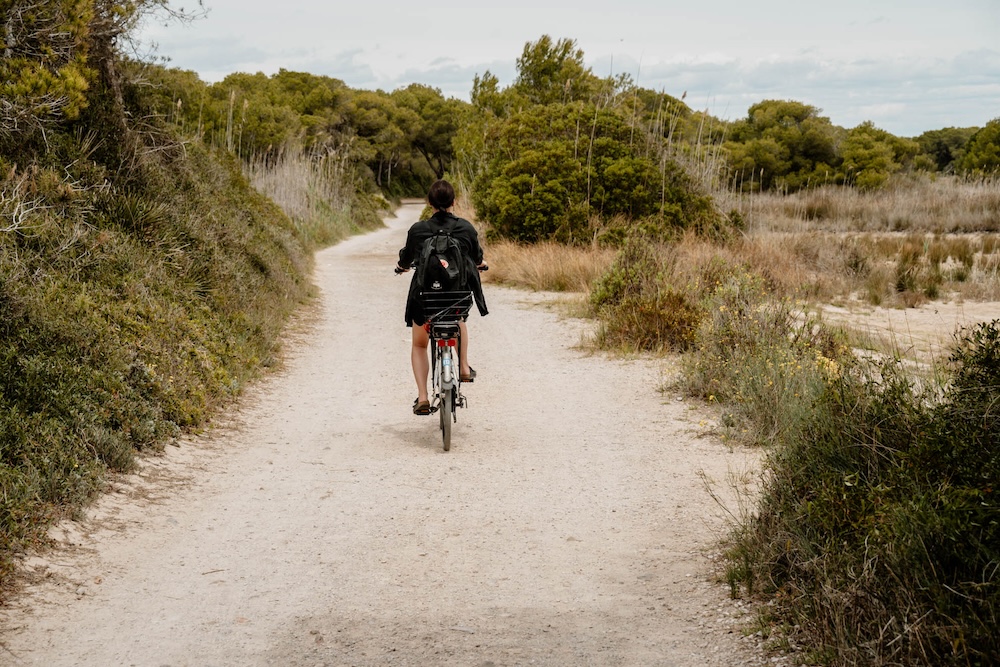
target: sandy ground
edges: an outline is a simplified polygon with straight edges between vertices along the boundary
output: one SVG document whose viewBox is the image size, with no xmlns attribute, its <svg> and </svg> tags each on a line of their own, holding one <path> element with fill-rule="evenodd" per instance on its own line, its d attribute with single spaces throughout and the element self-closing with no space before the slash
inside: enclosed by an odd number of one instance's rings
<svg viewBox="0 0 1000 667">
<path fill-rule="evenodd" d="M 859 304 L 853 304 L 850 308 L 826 306 L 822 309 L 823 319 L 828 322 L 845 325 L 873 340 L 881 341 L 886 351 L 894 351 L 895 355 L 929 364 L 941 364 L 947 360 L 956 342 L 955 334 L 962 328 L 971 327 L 980 322 L 990 322 L 1000 317 L 1000 302 L 967 302 L 953 300 L 945 302 L 931 302 L 917 308 L 895 309 Z"/>
<path fill-rule="evenodd" d="M 460 412 L 451 452 L 442 451 L 436 419 L 411 415 L 414 390 L 408 364 L 409 334 L 401 319 L 408 278 L 392 274 L 395 253 L 421 207 L 408 206 L 382 231 L 350 240 L 319 255 L 316 278 L 323 300 L 313 321 L 289 337 L 286 367 L 249 391 L 238 410 L 204 436 L 187 439 L 142 463 L 139 473 L 123 479 L 80 520 L 56 528 L 63 546 L 24 562 L 34 582 L 0 613 L 0 665 L 90 666 L 593 665 L 731 666 L 764 663 L 757 640 L 741 634 L 747 612 L 713 576 L 713 544 L 724 530 L 721 510 L 706 488 L 705 476 L 726 496 L 728 475 L 752 468 L 753 453 L 729 450 L 700 426 L 708 417 L 670 393 L 660 393 L 665 361 L 611 359 L 579 350 L 578 343 L 590 324 L 561 317 L 550 296 L 487 287 L 492 314 L 472 319 L 472 359 L 480 378 L 465 389 L 471 405 Z"/>
</svg>

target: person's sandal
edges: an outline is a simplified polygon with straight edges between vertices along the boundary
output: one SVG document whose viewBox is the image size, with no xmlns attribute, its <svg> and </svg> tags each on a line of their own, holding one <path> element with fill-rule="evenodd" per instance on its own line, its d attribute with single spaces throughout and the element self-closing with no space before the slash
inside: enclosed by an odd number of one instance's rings
<svg viewBox="0 0 1000 667">
<path fill-rule="evenodd" d="M 460 382 L 467 383 L 473 383 L 477 375 L 476 371 L 470 367 L 470 372 L 467 376 L 465 375 L 460 375 Z"/>
<path fill-rule="evenodd" d="M 430 405 L 429 401 L 419 401 L 419 399 L 415 399 L 413 406 L 413 414 L 418 415 L 425 416 L 431 413 Z"/>
</svg>

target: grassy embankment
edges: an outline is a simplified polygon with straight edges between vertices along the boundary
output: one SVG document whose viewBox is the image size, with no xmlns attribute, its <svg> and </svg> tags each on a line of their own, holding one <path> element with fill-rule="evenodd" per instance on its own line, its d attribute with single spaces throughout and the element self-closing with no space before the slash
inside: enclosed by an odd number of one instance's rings
<svg viewBox="0 0 1000 667">
<path fill-rule="evenodd" d="M 3 214 L 0 241 L 0 584 L 8 583 L 18 554 L 42 541 L 49 522 L 72 514 L 102 489 L 107 474 L 131 469 L 137 451 L 154 450 L 187 430 L 201 428 L 213 413 L 279 357 L 279 333 L 292 312 L 310 296 L 311 250 L 379 221 L 370 202 L 358 202 L 336 175 L 303 159 L 286 159 L 269 168 L 251 165 L 250 176 L 289 210 L 291 217 L 249 184 L 239 164 L 229 155 L 201 144 L 160 137 L 127 168 L 113 171 L 90 158 L 93 140 L 58 136 L 59 152 L 46 160 L 28 159 L 22 164 L 0 159 L 0 208 Z"/>
<path fill-rule="evenodd" d="M 945 180 L 909 184 L 878 193 L 825 189 L 788 196 L 759 195 L 735 202 L 747 222 L 746 233 L 718 243 L 689 235 L 669 244 L 628 243 L 589 294 L 601 324 L 598 344 L 617 349 L 683 350 L 681 388 L 718 406 L 720 435 L 728 441 L 765 446 L 765 463 L 759 479 L 752 480 L 741 511 L 733 517 L 725 575 L 734 593 L 763 601 L 760 626 L 780 649 L 797 648 L 806 664 L 855 665 L 985 665 L 1000 662 L 1000 520 L 1000 322 L 987 323 L 959 332 L 950 360 L 919 372 L 892 354 L 856 355 L 862 338 L 804 315 L 810 304 L 859 302 L 903 307 L 932 299 L 997 299 L 1000 294 L 1000 183 Z M 507 246 L 517 264 L 538 260 L 567 267 L 573 263 Z M 579 249 L 567 250 L 574 263 L 589 267 L 608 260 L 603 250 L 587 249 L 593 261 L 578 262 Z M 539 269 L 508 280 L 543 290 L 557 284 L 534 280 Z"/>
</svg>

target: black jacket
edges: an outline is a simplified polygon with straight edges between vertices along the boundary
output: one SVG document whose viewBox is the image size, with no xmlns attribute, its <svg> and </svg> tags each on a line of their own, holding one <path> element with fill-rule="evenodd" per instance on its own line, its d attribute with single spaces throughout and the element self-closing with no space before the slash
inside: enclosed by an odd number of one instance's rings
<svg viewBox="0 0 1000 667">
<path fill-rule="evenodd" d="M 484 255 L 478 239 L 478 233 L 471 223 L 448 212 L 438 211 L 431 218 L 414 223 L 408 230 L 406 244 L 399 252 L 399 267 L 408 268 L 419 256 L 425 241 L 434 236 L 437 231 L 446 230 L 461 245 L 469 263 L 466 273 L 469 277 L 470 285 L 480 315 L 485 317 L 488 313 L 477 265 L 483 262 Z M 408 326 L 414 323 L 420 325 L 424 323 L 423 313 L 419 301 L 419 290 L 415 274 L 411 280 L 404 318 Z"/>
</svg>

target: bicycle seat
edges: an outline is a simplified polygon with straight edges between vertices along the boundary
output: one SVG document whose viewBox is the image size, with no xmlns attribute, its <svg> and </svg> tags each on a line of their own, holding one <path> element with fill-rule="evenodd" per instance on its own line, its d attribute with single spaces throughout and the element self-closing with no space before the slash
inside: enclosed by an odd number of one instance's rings
<svg viewBox="0 0 1000 667">
<path fill-rule="evenodd" d="M 431 322 L 430 328 L 431 330 L 431 338 L 438 339 L 457 338 L 459 334 L 459 325 L 451 323 Z"/>
</svg>

